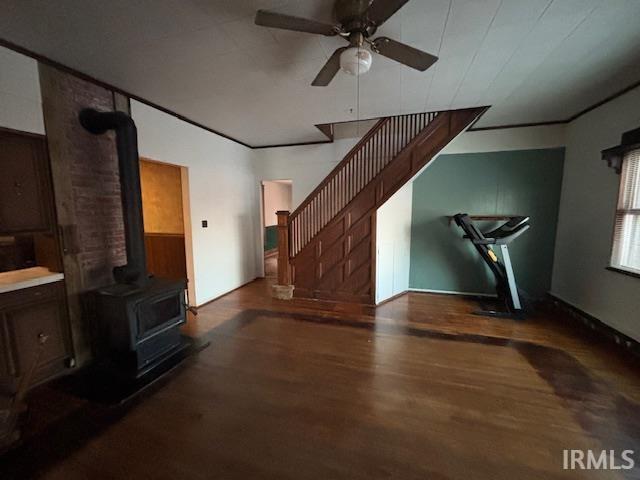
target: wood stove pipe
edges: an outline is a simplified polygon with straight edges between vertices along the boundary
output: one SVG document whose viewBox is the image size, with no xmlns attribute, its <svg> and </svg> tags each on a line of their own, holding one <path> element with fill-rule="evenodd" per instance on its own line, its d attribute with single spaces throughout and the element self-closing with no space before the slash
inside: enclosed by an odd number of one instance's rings
<svg viewBox="0 0 640 480">
<path fill-rule="evenodd" d="M 144 240 L 144 232 L 138 149 L 137 142 L 137 130 L 134 122 L 130 116 L 123 112 L 101 112 L 90 108 L 82 110 L 79 115 L 80 122 L 85 129 L 94 134 L 99 135 L 109 130 L 115 130 L 119 165 L 121 192 L 126 247 L 127 265 L 115 267 L 113 273 L 116 282 L 142 286 L 148 282 L 149 278 L 146 268 L 146 254 Z"/>
</svg>

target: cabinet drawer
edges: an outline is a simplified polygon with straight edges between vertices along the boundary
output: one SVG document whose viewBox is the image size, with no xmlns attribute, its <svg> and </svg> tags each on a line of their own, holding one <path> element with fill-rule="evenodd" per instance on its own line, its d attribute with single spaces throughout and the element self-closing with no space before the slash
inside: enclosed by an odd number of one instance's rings
<svg viewBox="0 0 640 480">
<path fill-rule="evenodd" d="M 34 287 L 21 289 L 10 292 L 0 294 L 0 311 L 30 303 L 36 303 L 49 300 L 63 296 L 63 287 L 62 282 L 55 282 Z"/>
<path fill-rule="evenodd" d="M 64 367 L 64 362 L 70 355 L 70 347 L 65 303 L 61 295 L 61 286 L 53 284 L 18 291 L 19 295 L 11 295 L 18 292 L 2 295 L 0 299 L 0 339 L 2 354 L 0 361 L 0 374 L 4 379 L 3 383 L 14 389 L 20 377 L 28 371 L 36 357 L 41 336 L 47 336 L 33 381 L 40 382 L 61 371 Z M 5 295 L 11 296 L 11 303 L 5 303 Z M 56 288 L 44 288 L 52 285 Z"/>
</svg>

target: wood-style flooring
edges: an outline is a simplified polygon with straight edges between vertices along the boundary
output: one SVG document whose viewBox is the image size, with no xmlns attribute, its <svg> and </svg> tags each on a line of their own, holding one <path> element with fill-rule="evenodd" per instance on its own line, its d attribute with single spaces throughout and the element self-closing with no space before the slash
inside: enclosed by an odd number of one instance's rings
<svg viewBox="0 0 640 480">
<path fill-rule="evenodd" d="M 56 427 L 0 460 L 0 478 L 93 479 L 484 479 L 594 479 L 639 478 L 640 471 L 568 471 L 562 469 L 563 449 L 634 450 L 640 461 L 640 374 L 636 363 L 581 330 L 560 313 L 550 310 L 523 322 L 474 316 L 475 302 L 458 297 L 410 293 L 376 308 L 300 300 L 280 301 L 269 297 L 269 280 L 257 280 L 200 309 L 200 315 L 191 319 L 184 332 L 211 340 L 211 345 L 171 374 L 164 384 L 122 411 L 112 412 L 80 401 L 56 422 Z"/>
</svg>

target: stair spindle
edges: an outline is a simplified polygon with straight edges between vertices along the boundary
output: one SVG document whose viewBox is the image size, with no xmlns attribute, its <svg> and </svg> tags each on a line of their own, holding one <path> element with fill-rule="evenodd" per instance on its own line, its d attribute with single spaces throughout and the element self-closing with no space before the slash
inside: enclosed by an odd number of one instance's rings
<svg viewBox="0 0 640 480">
<path fill-rule="evenodd" d="M 376 124 L 333 170 L 322 184 L 318 186 L 291 216 L 288 221 L 290 233 L 289 244 L 289 252 L 293 258 L 328 224 L 372 181 L 385 170 L 386 166 L 418 137 L 421 133 L 437 117 L 438 112 L 398 115 L 379 120 Z"/>
</svg>

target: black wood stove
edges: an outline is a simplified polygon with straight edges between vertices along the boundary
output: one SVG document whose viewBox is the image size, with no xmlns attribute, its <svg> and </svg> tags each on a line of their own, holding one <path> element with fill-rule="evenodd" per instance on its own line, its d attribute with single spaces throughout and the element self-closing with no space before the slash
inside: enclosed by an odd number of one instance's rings
<svg viewBox="0 0 640 480">
<path fill-rule="evenodd" d="M 146 269 L 146 260 L 136 127 L 130 116 L 122 112 L 101 112 L 91 109 L 84 109 L 80 114 L 80 121 L 84 128 L 95 135 L 102 134 L 109 130 L 115 130 L 118 155 L 127 261 L 126 265 L 114 268 L 115 284 L 99 289 L 96 293 L 97 323 L 94 334 L 97 351 L 103 351 L 122 375 L 139 378 L 189 346 L 187 341 L 181 337 L 179 327 L 186 322 L 186 307 L 185 296 L 186 282 L 150 277 Z"/>
</svg>

